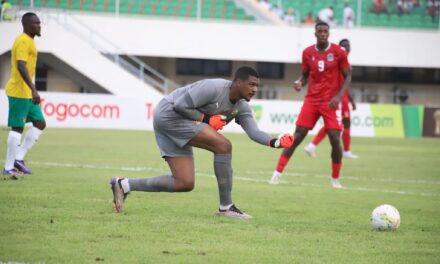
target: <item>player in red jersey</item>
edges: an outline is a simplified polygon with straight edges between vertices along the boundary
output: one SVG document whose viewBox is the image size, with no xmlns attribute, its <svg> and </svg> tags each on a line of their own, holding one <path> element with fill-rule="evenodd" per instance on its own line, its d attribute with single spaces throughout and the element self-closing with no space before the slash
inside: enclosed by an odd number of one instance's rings
<svg viewBox="0 0 440 264">
<path fill-rule="evenodd" d="M 351 104 L 353 110 L 356 110 L 356 105 L 354 99 L 350 95 L 349 90 L 346 91 L 341 99 L 341 106 L 343 129 L 342 133 L 343 151 L 343 157 L 346 158 L 356 159 L 359 157 L 352 153 L 350 148 L 351 140 L 350 130 L 351 124 L 350 117 L 351 119 L 350 108 L 349 104 Z M 325 137 L 327 133 L 325 126 L 323 126 L 314 138 L 304 149 L 308 155 L 312 157 L 316 157 L 316 148 Z M 346 39 L 343 39 L 339 42 L 339 46 L 343 47 L 346 51 L 348 56 L 351 50 L 350 40 Z M 341 73 L 341 75 L 341 82 L 345 81 Z"/>
<path fill-rule="evenodd" d="M 334 188 L 342 188 L 339 179 L 339 175 L 342 163 L 342 150 L 340 142 L 340 136 L 342 128 L 339 103 L 344 93 L 349 87 L 351 80 L 351 69 L 347 59 L 347 54 L 341 47 L 328 41 L 330 26 L 326 23 L 320 22 L 315 25 L 315 34 L 317 41 L 315 45 L 310 46 L 303 51 L 302 58 L 302 73 L 298 80 L 294 82 L 293 88 L 299 92 L 309 81 L 308 90 L 304 102 L 296 123 L 296 129 L 294 133 L 294 144 L 289 148 L 284 149 L 280 157 L 270 183 L 275 184 L 280 183 L 281 175 L 291 156 L 307 134 L 309 130 L 313 128 L 320 117 L 323 117 L 332 148 L 331 154 L 332 162 L 332 166 L 331 183 Z M 345 81 L 341 84 L 339 80 L 340 73 L 342 73 Z"/>
</svg>

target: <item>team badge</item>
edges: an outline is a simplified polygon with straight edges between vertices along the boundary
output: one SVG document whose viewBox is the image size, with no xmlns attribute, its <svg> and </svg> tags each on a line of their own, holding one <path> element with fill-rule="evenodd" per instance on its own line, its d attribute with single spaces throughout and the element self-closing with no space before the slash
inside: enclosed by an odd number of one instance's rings
<svg viewBox="0 0 440 264">
<path fill-rule="evenodd" d="M 334 59 L 334 55 L 332 53 L 328 53 L 330 54 L 327 54 L 327 60 L 328 62 L 332 62 Z"/>
<path fill-rule="evenodd" d="M 312 57 L 312 61 L 315 61 L 315 57 L 313 55 Z"/>
</svg>

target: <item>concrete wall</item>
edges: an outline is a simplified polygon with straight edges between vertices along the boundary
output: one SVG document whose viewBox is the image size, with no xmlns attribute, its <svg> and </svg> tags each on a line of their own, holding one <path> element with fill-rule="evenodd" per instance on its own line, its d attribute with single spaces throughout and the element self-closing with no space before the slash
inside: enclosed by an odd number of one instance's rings
<svg viewBox="0 0 440 264">
<path fill-rule="evenodd" d="M 80 88 L 74 81 L 67 78 L 65 76 L 58 72 L 54 70 L 49 70 L 47 74 L 47 84 L 46 88 L 48 92 L 71 92 L 76 93 L 80 92 Z"/>
<path fill-rule="evenodd" d="M 242 65 L 254 66 L 256 61 L 285 63 L 285 78 L 281 80 L 262 79 L 261 90 L 277 89 L 279 94 L 278 98 L 293 100 L 303 99 L 304 93 L 293 92 L 290 87 L 292 82 L 300 74 L 299 65 L 302 49 L 315 42 L 312 27 L 302 26 L 295 27 L 273 26 L 268 25 L 186 21 L 182 20 L 163 20 L 143 18 L 117 18 L 110 16 L 74 15 L 66 24 L 73 23 L 73 19 L 81 21 L 101 35 L 115 43 L 124 53 L 139 56 L 146 62 L 162 73 L 178 83 L 188 83 L 208 76 L 187 76 L 175 75 L 175 58 L 195 58 L 229 60 L 233 61 L 233 71 Z M 350 58 L 352 65 L 357 66 L 385 67 L 440 68 L 440 33 L 436 31 L 420 31 L 389 29 L 348 29 L 336 28 L 331 30 L 331 40 L 336 42 L 342 38 L 350 38 L 353 48 Z M 377 102 L 387 103 L 392 102 L 392 92 L 396 88 L 394 84 L 371 83 L 357 83 L 355 79 L 351 89 L 360 100 L 366 100 L 361 95 L 369 90 L 379 92 Z M 415 103 L 440 104 L 440 87 L 424 85 L 399 85 L 413 92 L 409 102 Z M 55 49 L 60 49 L 53 40 L 59 32 L 59 25 L 53 19 L 49 19 L 42 14 L 42 37 L 36 39 L 38 50 L 49 52 Z M 79 87 L 55 71 L 49 71 L 48 91 L 78 91 Z M 7 52 L 20 29 L 11 30 L 10 24 L 0 23 L 0 54 Z M 4 54 L 0 59 L 0 88 L 4 88 L 10 74 L 10 56 Z M 79 52 L 73 41 L 65 41 L 62 46 L 64 50 Z M 228 79 L 232 76 L 222 76 Z"/>
<path fill-rule="evenodd" d="M 309 26 L 278 26 L 251 24 L 246 24 L 173 20 L 142 19 L 104 16 L 95 16 L 79 15 L 75 17 L 109 38 L 128 53 L 140 56 L 182 58 L 224 59 L 238 61 L 255 61 L 299 63 L 302 50 L 315 42 L 314 28 Z M 370 28 L 352 29 L 336 28 L 331 30 L 331 41 L 336 42 L 343 38 L 349 38 L 354 48 L 350 56 L 352 64 L 356 66 L 411 67 L 440 68 L 440 52 L 436 52 L 440 46 L 440 33 L 436 31 L 430 31 L 403 29 L 386 29 Z"/>
</svg>

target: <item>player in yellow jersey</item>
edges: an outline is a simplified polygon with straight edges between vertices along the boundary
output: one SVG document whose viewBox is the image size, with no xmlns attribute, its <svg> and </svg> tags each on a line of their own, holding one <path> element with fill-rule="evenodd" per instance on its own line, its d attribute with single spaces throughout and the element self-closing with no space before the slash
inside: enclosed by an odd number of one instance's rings
<svg viewBox="0 0 440 264">
<path fill-rule="evenodd" d="M 11 53 L 11 77 L 6 86 L 6 94 L 9 102 L 8 125 L 11 129 L 8 135 L 7 144 L 7 154 L 5 166 L 1 174 L 11 176 L 12 179 L 17 179 L 16 175 L 27 174 L 31 174 L 31 172 L 26 166 L 24 162 L 24 158 L 26 154 L 36 142 L 46 126 L 45 120 L 40 107 L 40 97 L 32 80 L 35 74 L 37 59 L 37 52 L 34 41 L 34 36 L 40 36 L 41 27 L 39 18 L 36 14 L 29 12 L 22 16 L 23 33 L 17 37 L 13 45 Z M 28 130 L 22 143 L 20 144 L 24 127 L 26 122 L 32 122 L 33 126 Z"/>
</svg>

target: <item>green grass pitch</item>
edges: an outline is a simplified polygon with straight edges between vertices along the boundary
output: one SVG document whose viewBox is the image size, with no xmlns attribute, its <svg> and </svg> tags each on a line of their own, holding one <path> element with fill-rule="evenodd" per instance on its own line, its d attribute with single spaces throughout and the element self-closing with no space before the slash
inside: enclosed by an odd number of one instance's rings
<svg viewBox="0 0 440 264">
<path fill-rule="evenodd" d="M 128 197 L 122 215 L 115 214 L 111 204 L 110 178 L 115 175 L 131 177 L 150 177 L 168 173 L 168 167 L 160 157 L 152 132 L 115 130 L 53 129 L 48 128 L 26 158 L 35 173 L 19 181 L 0 180 L 0 262 L 41 263 L 438 263 L 440 256 L 440 139 L 393 139 L 353 138 L 352 151 L 361 157 L 357 160 L 344 160 L 341 179 L 344 189 L 337 190 L 330 188 L 330 150 L 328 141 L 322 143 L 315 159 L 306 156 L 303 149 L 310 137 L 300 146 L 286 169 L 282 184 L 275 186 L 267 184 L 281 151 L 255 144 L 243 134 L 225 134 L 233 142 L 233 163 L 234 175 L 233 198 L 239 208 L 255 217 L 249 221 L 220 218 L 214 215 L 218 205 L 218 194 L 212 166 L 213 158 L 211 152 L 195 150 L 196 174 L 196 188 L 190 193 L 147 193 L 133 192 Z M 369 222 L 370 214 L 375 207 L 385 203 L 394 205 L 401 213 L 401 227 L 395 232 L 378 232 L 371 229 Z M 0 161 L 5 162 L 7 128 L 0 128 Z"/>
</svg>

